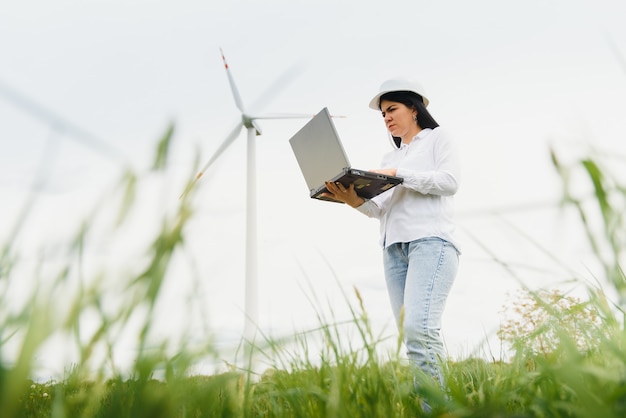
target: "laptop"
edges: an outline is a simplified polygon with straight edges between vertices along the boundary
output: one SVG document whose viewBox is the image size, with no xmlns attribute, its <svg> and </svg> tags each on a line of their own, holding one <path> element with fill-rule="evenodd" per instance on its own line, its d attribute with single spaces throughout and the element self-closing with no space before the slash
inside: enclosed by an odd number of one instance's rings
<svg viewBox="0 0 626 418">
<path fill-rule="evenodd" d="M 310 197 L 316 199 L 336 202 L 338 201 L 321 195 L 327 191 L 325 181 L 339 182 L 346 187 L 353 183 L 357 194 L 364 199 L 370 199 L 402 183 L 402 178 L 352 168 L 349 161 L 327 108 L 325 107 L 291 137 L 289 141 L 299 165 L 310 193 Z"/>
</svg>

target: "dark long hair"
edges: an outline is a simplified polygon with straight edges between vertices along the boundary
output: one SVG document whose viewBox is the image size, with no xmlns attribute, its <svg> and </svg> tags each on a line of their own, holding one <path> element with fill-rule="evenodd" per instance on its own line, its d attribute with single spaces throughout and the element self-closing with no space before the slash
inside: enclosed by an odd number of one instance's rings
<svg viewBox="0 0 626 418">
<path fill-rule="evenodd" d="M 383 94 L 380 98 L 379 105 L 384 100 L 402 103 L 408 107 L 416 109 L 417 113 L 417 123 L 422 129 L 427 128 L 433 129 L 439 126 L 439 125 L 428 111 L 425 105 L 424 105 L 422 96 L 410 91 L 394 91 Z M 400 137 L 393 137 L 394 142 L 398 148 L 400 147 L 401 139 Z"/>
</svg>

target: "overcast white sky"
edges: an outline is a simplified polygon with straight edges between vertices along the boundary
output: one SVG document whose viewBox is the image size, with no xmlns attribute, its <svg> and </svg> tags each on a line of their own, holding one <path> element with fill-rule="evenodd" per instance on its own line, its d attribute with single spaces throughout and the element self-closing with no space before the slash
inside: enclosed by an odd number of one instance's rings
<svg viewBox="0 0 626 418">
<path fill-rule="evenodd" d="M 577 222 L 556 210 L 561 185 L 549 161 L 548 144 L 553 143 L 567 157 L 583 156 L 588 143 L 618 155 L 625 155 L 626 68 L 622 58 L 626 53 L 626 3 L 616 0 L 533 0 L 522 2 L 486 0 L 360 2 L 356 1 L 59 1 L 8 2 L 0 6 L 0 207 L 0 243 L 6 240 L 40 172 L 44 176 L 32 214 L 17 239 L 25 263 L 73 236 L 88 211 L 121 176 L 120 160 L 132 166 L 144 179 L 139 212 L 115 239 L 94 238 L 94 251 L 122 269 L 143 252 L 165 208 L 173 209 L 198 152 L 203 164 L 239 120 L 219 52 L 224 51 L 245 105 L 251 106 L 275 82 L 283 85 L 257 106 L 259 111 L 316 113 L 323 107 L 348 118 L 335 120 L 353 166 L 374 169 L 389 145 L 380 116 L 366 106 L 384 78 L 405 74 L 421 81 L 430 97 L 432 114 L 456 139 L 461 147 L 464 177 L 457 201 L 459 232 L 463 245 L 460 271 L 444 319 L 444 334 L 451 354 L 465 356 L 497 328 L 506 292 L 520 286 L 513 276 L 492 259 L 492 254 L 510 266 L 532 288 L 561 282 L 569 274 L 524 237 L 523 231 L 583 276 L 589 267 L 584 242 L 577 240 Z M 261 121 L 263 135 L 257 138 L 260 328 L 281 334 L 317 324 L 315 310 L 304 295 L 311 286 L 344 317 L 339 287 L 358 287 L 377 327 L 391 324 L 381 265 L 377 222 L 339 205 L 311 200 L 287 140 L 305 122 L 297 120 Z M 243 327 L 245 200 L 245 132 L 204 177 L 194 201 L 196 216 L 187 230 L 186 259 L 193 259 L 201 285 L 195 283 L 186 260 L 168 280 L 167 297 L 161 306 L 164 335 L 177 327 L 177 321 L 193 322 L 185 308 L 190 292 L 207 308 L 206 319 L 226 342 L 238 337 Z M 163 179 L 147 173 L 158 140 L 171 121 L 176 127 L 168 174 Z M 280 78 L 293 67 L 300 72 L 288 81 Z M 74 125 L 87 133 L 73 132 Z"/>
</svg>

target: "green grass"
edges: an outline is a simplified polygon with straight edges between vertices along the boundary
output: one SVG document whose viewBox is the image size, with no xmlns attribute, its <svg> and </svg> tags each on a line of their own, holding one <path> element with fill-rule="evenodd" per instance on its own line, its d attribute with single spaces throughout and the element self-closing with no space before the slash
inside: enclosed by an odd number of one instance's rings
<svg viewBox="0 0 626 418">
<path fill-rule="evenodd" d="M 623 343 L 607 337 L 596 355 L 583 355 L 571 346 L 555 347 L 554 356 L 521 357 L 505 363 L 472 358 L 447 364 L 448 396 L 427 385 L 417 395 L 413 388 L 410 370 L 397 361 L 357 363 L 351 353 L 343 354 L 336 364 L 330 362 L 289 370 L 270 369 L 255 381 L 248 380 L 245 373 L 231 372 L 210 376 L 189 376 L 160 380 L 149 377 L 117 378 L 98 383 L 69 379 L 63 382 L 25 383 L 27 389 L 19 399 L 19 409 L 14 416 L 29 417 L 57 416 L 130 417 L 212 417 L 216 416 L 249 417 L 405 417 L 420 416 L 419 398 L 426 399 L 435 407 L 435 415 L 462 417 L 622 417 L 626 414 L 626 366 L 623 354 Z"/>
<path fill-rule="evenodd" d="M 105 284 L 106 271 L 87 278 L 80 268 L 85 246 L 95 227 L 89 223 L 80 225 L 74 241 L 67 247 L 65 261 L 51 271 L 34 270 L 37 289 L 17 303 L 13 298 L 22 263 L 13 243 L 20 230 L 20 224 L 0 252 L 0 417 L 116 417 L 184 418 L 189 417 L 422 417 L 422 399 L 433 407 L 433 417 L 626 417 L 626 333 L 622 325 L 626 283 L 619 261 L 623 258 L 623 206 L 626 189 L 591 157 L 565 166 L 553 153 L 553 160 L 564 185 L 564 202 L 580 214 L 582 230 L 591 243 L 605 271 L 606 281 L 621 298 L 612 304 L 600 288 L 589 289 L 589 300 L 582 301 L 554 292 L 526 289 L 511 307 L 514 319 L 502 326 L 499 335 L 510 347 L 513 356 L 506 360 L 468 358 L 445 363 L 447 391 L 440 390 L 426 376 L 416 373 L 419 391 L 413 383 L 414 373 L 402 358 L 400 338 L 392 352 L 380 352 L 386 337 L 374 335 L 360 294 L 343 295 L 353 317 L 346 324 L 320 317 L 319 328 L 279 340 L 262 337 L 253 348 L 253 354 L 267 366 L 260 375 L 231 366 L 227 372 L 194 376 L 193 365 L 207 358 L 220 359 L 208 334 L 206 341 L 194 346 L 154 338 L 154 314 L 173 255 L 183 247 L 185 226 L 193 216 L 192 200 L 194 189 L 189 187 L 176 210 L 162 218 L 140 267 L 125 280 Z M 58 381 L 32 381 L 37 354 L 53 336 L 60 336 L 78 355 L 78 361 L 68 366 L 64 377 Z M 110 230 L 113 235 L 131 213 L 141 179 L 131 172 L 123 174 L 123 188 L 106 199 L 106 206 L 117 205 Z M 134 322 L 138 349 L 130 370 L 117 366 L 114 352 L 116 340 Z M 576 170 L 586 173 L 595 197 L 595 206 L 572 194 L 568 178 Z M 167 168 L 167 151 L 174 132 L 170 127 L 160 142 L 153 168 L 157 174 Z M 5 359 L 8 346 L 18 347 L 10 362 Z M 598 215 L 602 228 L 592 228 L 592 217 Z M 86 315 L 96 326 L 84 327 Z M 358 344 L 346 336 L 359 335 Z"/>
</svg>

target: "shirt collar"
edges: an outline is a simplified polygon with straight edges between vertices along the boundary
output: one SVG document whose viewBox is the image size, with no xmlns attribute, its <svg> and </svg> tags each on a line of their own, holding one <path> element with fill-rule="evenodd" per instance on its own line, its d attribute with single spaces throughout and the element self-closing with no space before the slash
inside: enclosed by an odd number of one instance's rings
<svg viewBox="0 0 626 418">
<path fill-rule="evenodd" d="M 416 135 L 413 138 L 409 144 L 401 143 L 400 148 L 408 147 L 410 145 L 414 142 L 418 140 L 422 139 L 429 135 L 432 131 L 432 129 L 430 128 L 424 128 Z"/>
<path fill-rule="evenodd" d="M 414 142 L 417 139 L 422 139 L 429 135 L 432 131 L 432 129 L 430 128 L 423 128 L 413 139 Z"/>
</svg>

